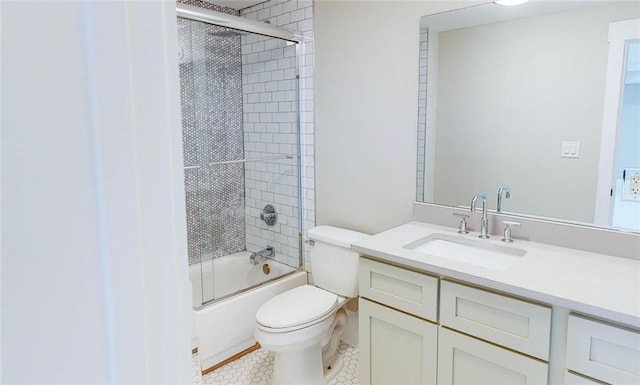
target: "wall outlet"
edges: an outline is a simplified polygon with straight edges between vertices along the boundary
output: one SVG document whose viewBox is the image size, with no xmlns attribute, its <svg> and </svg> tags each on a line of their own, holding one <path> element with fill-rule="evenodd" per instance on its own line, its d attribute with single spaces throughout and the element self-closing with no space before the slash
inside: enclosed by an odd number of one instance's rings
<svg viewBox="0 0 640 385">
<path fill-rule="evenodd" d="M 640 176 L 633 176 L 630 180 L 630 193 L 633 195 L 640 195 Z"/>
<path fill-rule="evenodd" d="M 633 201 L 640 202 L 640 169 L 630 168 L 626 168 L 623 172 L 623 179 L 621 195 L 621 199 L 627 201 Z"/>
</svg>

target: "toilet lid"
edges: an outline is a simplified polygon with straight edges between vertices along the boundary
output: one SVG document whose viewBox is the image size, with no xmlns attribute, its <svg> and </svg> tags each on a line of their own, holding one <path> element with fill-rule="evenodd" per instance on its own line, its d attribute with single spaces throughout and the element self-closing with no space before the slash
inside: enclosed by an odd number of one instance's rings
<svg viewBox="0 0 640 385">
<path fill-rule="evenodd" d="M 256 315 L 256 321 L 260 324 L 266 327 L 275 329 L 284 328 L 288 328 L 308 323 L 317 319 L 321 318 L 334 310 L 338 302 L 338 295 L 310 285 L 303 285 L 280 294 L 267 301 L 261 306 Z"/>
</svg>

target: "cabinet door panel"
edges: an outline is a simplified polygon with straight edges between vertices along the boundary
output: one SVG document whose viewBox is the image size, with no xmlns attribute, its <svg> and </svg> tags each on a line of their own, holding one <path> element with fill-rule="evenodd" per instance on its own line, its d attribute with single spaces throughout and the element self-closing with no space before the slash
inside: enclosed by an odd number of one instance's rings
<svg viewBox="0 0 640 385">
<path fill-rule="evenodd" d="M 640 332 L 621 328 L 595 321 L 572 315 L 569 319 L 567 345 L 567 367 L 571 370 L 608 383 L 617 384 L 640 384 Z"/>
<path fill-rule="evenodd" d="M 547 377 L 548 365 L 540 361 L 462 334 L 441 327 L 439 333 L 438 362 L 438 385 L 494 385 L 499 384 L 520 385 L 547 384 Z"/>
<path fill-rule="evenodd" d="M 360 298 L 359 303 L 359 316 L 360 382 L 364 385 L 431 385 L 436 383 L 437 337 L 437 326 L 428 322 Z"/>
<path fill-rule="evenodd" d="M 441 323 L 446 326 L 544 360 L 548 360 L 549 355 L 550 335 L 551 309 L 547 307 L 498 294 L 443 280 L 441 284 Z"/>
<path fill-rule="evenodd" d="M 437 321 L 438 294 L 438 278 L 389 265 L 361 258 L 360 263 L 360 296 L 376 301 L 429 320 Z"/>
<path fill-rule="evenodd" d="M 564 381 L 564 385 L 606 385 L 605 383 L 597 381 L 581 376 L 574 374 L 575 373 L 566 372 Z"/>
</svg>

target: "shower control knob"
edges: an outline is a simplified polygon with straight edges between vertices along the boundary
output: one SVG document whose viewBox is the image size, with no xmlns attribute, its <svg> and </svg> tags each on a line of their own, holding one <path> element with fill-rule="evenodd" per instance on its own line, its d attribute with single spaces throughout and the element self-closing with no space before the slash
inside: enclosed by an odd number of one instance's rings
<svg viewBox="0 0 640 385">
<path fill-rule="evenodd" d="M 263 210 L 260 214 L 260 219 L 265 222 L 268 226 L 272 226 L 276 224 L 277 220 L 277 214 L 273 205 L 269 204 L 265 206 Z"/>
</svg>

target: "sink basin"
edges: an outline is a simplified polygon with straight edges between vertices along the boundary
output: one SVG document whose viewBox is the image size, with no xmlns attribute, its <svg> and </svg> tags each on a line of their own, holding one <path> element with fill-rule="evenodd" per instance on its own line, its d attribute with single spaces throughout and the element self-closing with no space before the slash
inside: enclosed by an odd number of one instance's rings
<svg viewBox="0 0 640 385">
<path fill-rule="evenodd" d="M 500 245 L 486 241 L 470 239 L 443 234 L 432 234 L 404 246 L 404 248 L 433 256 L 470 264 L 490 269 L 503 271 L 507 269 L 512 265 L 520 260 L 527 252 L 526 250 Z"/>
</svg>

